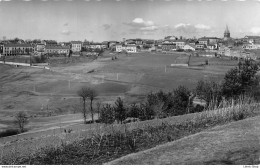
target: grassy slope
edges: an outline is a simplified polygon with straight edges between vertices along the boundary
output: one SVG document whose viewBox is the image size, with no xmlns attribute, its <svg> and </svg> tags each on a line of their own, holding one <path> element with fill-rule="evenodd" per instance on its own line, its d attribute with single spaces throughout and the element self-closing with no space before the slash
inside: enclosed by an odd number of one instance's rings
<svg viewBox="0 0 260 168">
<path fill-rule="evenodd" d="M 218 126 L 204 132 L 189 136 L 176 141 L 172 142 L 147 150 L 125 156 L 108 163 L 106 164 L 131 164 L 135 165 L 146 164 L 241 164 L 245 165 L 258 164 L 260 163 L 260 116 L 232 123 L 222 126 Z"/>
</svg>

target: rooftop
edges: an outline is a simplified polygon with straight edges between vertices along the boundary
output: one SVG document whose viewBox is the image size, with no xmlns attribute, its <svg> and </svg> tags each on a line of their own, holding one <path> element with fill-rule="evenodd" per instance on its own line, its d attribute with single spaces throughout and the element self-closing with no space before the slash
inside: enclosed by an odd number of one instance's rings
<svg viewBox="0 0 260 168">
<path fill-rule="evenodd" d="M 55 46 L 50 46 L 48 45 L 44 48 L 47 49 L 70 49 L 70 47 L 68 46 L 57 46 L 59 45 Z"/>
<path fill-rule="evenodd" d="M 4 44 L 4 47 L 32 47 L 32 45 L 28 44 L 21 44 L 7 43 L 9 44 Z"/>
</svg>

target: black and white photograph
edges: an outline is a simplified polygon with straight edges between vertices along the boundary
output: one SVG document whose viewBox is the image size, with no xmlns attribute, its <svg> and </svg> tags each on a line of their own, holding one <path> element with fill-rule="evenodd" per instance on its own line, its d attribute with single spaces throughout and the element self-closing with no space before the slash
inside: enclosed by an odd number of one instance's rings
<svg viewBox="0 0 260 168">
<path fill-rule="evenodd" d="M 244 168 L 260 168 L 260 0 L 0 0 L 0 168 L 25 168 L 45 166 L 50 167 L 85 167 L 89 165 L 102 165 L 106 167 L 129 165 L 164 165 L 192 167 L 220 167 L 228 165 Z"/>
</svg>

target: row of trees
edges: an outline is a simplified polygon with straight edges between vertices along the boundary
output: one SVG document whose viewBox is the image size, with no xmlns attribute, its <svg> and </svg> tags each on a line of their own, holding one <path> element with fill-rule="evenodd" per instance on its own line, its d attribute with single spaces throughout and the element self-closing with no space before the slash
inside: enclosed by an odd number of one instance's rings
<svg viewBox="0 0 260 168">
<path fill-rule="evenodd" d="M 90 99 L 90 110 L 93 123 L 94 121 L 93 114 L 97 111 L 100 122 L 109 124 L 115 122 L 121 123 L 128 118 L 137 118 L 141 120 L 148 120 L 156 118 L 163 118 L 171 116 L 183 115 L 185 114 L 199 112 L 206 108 L 219 107 L 219 104 L 224 100 L 232 99 L 237 100 L 241 95 L 246 96 L 251 96 L 257 99 L 258 93 L 254 90 L 259 86 L 259 81 L 256 75 L 259 66 L 254 62 L 250 60 L 245 60 L 245 62 L 240 62 L 237 67 L 234 68 L 227 72 L 222 83 L 218 83 L 213 81 L 204 81 L 202 80 L 198 82 L 196 87 L 193 91 L 183 86 L 180 86 L 171 92 L 165 92 L 161 91 L 148 94 L 143 102 L 134 104 L 126 105 L 120 97 L 115 101 L 114 105 L 106 104 L 101 107 L 100 102 L 96 109 L 93 108 L 93 102 L 98 93 L 93 89 L 85 87 L 80 90 L 77 94 L 82 98 L 83 106 L 83 116 L 86 124 L 86 100 Z M 203 106 L 198 105 L 194 107 L 193 101 L 195 97 L 205 101 L 207 105 Z"/>
</svg>

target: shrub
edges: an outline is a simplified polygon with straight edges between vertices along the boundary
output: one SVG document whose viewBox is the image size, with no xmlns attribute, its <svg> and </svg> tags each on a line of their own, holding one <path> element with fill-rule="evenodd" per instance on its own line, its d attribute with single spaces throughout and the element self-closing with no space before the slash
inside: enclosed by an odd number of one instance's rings
<svg viewBox="0 0 260 168">
<path fill-rule="evenodd" d="M 115 120 L 115 115 L 113 107 L 112 108 L 110 104 L 107 104 L 105 105 L 101 108 L 100 115 L 100 122 L 108 124 L 112 124 Z"/>
<path fill-rule="evenodd" d="M 15 119 L 14 122 L 18 127 L 20 131 L 20 132 L 24 132 L 25 130 L 25 125 L 28 124 L 29 121 L 28 118 L 27 114 L 24 112 L 19 112 L 15 115 Z"/>
<path fill-rule="evenodd" d="M 224 96 L 228 99 L 233 98 L 237 99 L 239 96 L 239 95 L 247 93 L 251 91 L 256 87 L 259 85 L 256 75 L 256 74 L 258 70 L 259 69 L 257 64 L 254 62 L 250 60 L 245 60 L 245 63 L 239 62 L 238 67 L 234 68 L 227 72 L 224 78 L 224 81 L 222 85 L 222 91 Z"/>
<path fill-rule="evenodd" d="M 3 137 L 5 137 L 19 134 L 19 130 L 17 129 L 7 129 L 7 130 L 0 132 L 0 138 Z"/>
<path fill-rule="evenodd" d="M 222 96 L 221 85 L 211 81 L 206 81 L 200 80 L 197 84 L 195 91 L 198 98 L 199 98 L 205 101 L 206 103 L 206 108 L 208 107 L 210 103 L 214 103 L 214 106 L 218 106 L 222 98 Z"/>
<path fill-rule="evenodd" d="M 124 105 L 123 100 L 119 97 L 118 97 L 115 103 L 114 110 L 115 114 L 115 118 L 119 124 L 119 120 L 120 121 L 122 125 L 122 122 L 127 118 L 126 111 L 126 107 Z"/>
<path fill-rule="evenodd" d="M 173 106 L 171 110 L 171 115 L 181 115 L 186 114 L 187 110 L 190 107 L 188 106 L 192 106 L 192 101 L 190 100 L 190 96 L 191 92 L 185 87 L 183 86 L 179 86 L 178 88 L 174 90 L 173 95 L 173 102 L 174 102 Z"/>
</svg>

